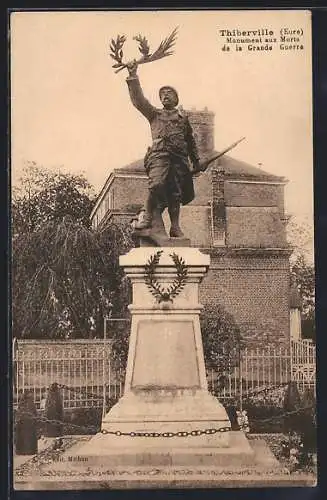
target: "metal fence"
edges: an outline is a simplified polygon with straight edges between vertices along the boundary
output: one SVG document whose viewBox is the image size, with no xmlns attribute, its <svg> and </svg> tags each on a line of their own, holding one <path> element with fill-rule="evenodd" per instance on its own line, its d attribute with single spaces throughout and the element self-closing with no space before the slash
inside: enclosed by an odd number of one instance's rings
<svg viewBox="0 0 327 500">
<path fill-rule="evenodd" d="M 309 341 L 305 340 L 300 341 L 291 341 L 291 355 L 290 359 L 291 363 L 291 379 L 296 381 L 299 388 L 303 390 L 305 387 L 310 386 L 316 388 L 316 346 Z"/>
<path fill-rule="evenodd" d="M 124 371 L 115 369 L 112 362 L 110 341 L 96 340 L 81 340 L 69 341 L 54 342 L 44 341 L 16 341 L 13 350 L 13 402 L 16 407 L 20 394 L 28 390 L 33 392 L 35 404 L 38 408 L 42 407 L 49 386 L 55 382 L 62 386 L 64 408 L 102 406 L 104 401 L 118 399 L 123 393 Z M 252 349 L 247 348 L 241 351 L 237 366 L 221 374 L 213 369 L 207 372 L 209 390 L 223 400 L 240 399 L 265 388 L 280 386 L 294 379 L 301 390 L 309 386 L 315 390 L 316 379 L 315 346 L 305 341 L 291 341 L 289 348 L 278 348 L 272 347 Z"/>
<path fill-rule="evenodd" d="M 291 340 L 289 348 L 269 346 L 265 348 L 258 348 L 254 349 L 246 348 L 240 352 L 240 357 L 239 364 L 227 373 L 219 374 L 212 368 L 208 373 L 208 384 L 210 391 L 217 395 L 222 400 L 246 397 L 247 395 L 259 392 L 266 388 L 271 388 L 285 385 L 291 380 L 296 382 L 300 391 L 303 392 L 305 388 L 310 387 L 316 390 L 316 346 L 305 340 L 296 341 Z"/>
<path fill-rule="evenodd" d="M 123 371 L 115 369 L 112 362 L 110 341 L 96 340 L 86 340 L 58 341 L 54 342 L 44 341 L 15 341 L 13 352 L 13 402 L 16 407 L 21 392 L 32 391 L 37 408 L 41 407 L 45 399 L 49 387 L 53 382 L 63 386 L 63 398 L 64 408 L 101 406 L 104 400 L 117 399 L 123 394 Z"/>
</svg>

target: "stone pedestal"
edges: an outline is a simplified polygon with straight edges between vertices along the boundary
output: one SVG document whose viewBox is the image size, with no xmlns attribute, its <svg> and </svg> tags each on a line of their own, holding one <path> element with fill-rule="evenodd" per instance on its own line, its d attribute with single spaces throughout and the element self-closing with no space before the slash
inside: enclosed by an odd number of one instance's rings
<svg viewBox="0 0 327 500">
<path fill-rule="evenodd" d="M 253 459 L 253 452 L 242 432 L 230 442 L 230 423 L 224 407 L 208 391 L 199 318 L 201 307 L 199 303 L 199 285 L 209 267 L 210 257 L 191 247 L 170 248 L 144 247 L 132 249 L 128 254 L 120 257 L 120 264 L 131 281 L 133 290 L 133 303 L 129 306 L 132 318 L 124 395 L 102 420 L 102 431 L 77 452 L 79 456 L 87 455 L 89 460 L 94 457 L 109 465 L 141 465 L 150 464 L 165 465 L 210 464 L 238 462 L 247 463 Z M 155 269 L 155 279 L 165 290 L 176 281 L 177 271 L 172 257 L 173 253 L 181 258 L 187 270 L 185 282 L 175 297 L 159 302 L 146 282 L 146 266 L 157 251 L 161 252 L 159 262 Z"/>
<path fill-rule="evenodd" d="M 143 432 L 187 432 L 231 426 L 224 407 L 212 396 L 208 393 L 199 319 L 201 307 L 198 301 L 199 285 L 209 266 L 209 257 L 190 247 L 174 248 L 135 248 L 120 259 L 120 264 L 131 281 L 133 289 L 133 303 L 130 307 L 132 318 L 131 330 L 124 395 L 105 417 L 102 424 L 103 429 Z M 166 289 L 176 280 L 176 269 L 171 256 L 174 252 L 184 261 L 187 269 L 186 282 L 182 290 L 175 298 L 158 303 L 145 282 L 145 267 L 149 260 L 158 250 L 162 252 L 159 263 L 155 270 L 156 281 Z M 228 433 L 219 433 L 191 438 L 199 444 L 215 442 L 215 446 L 228 446 Z M 186 446 L 190 446 L 189 440 L 184 440 Z"/>
</svg>

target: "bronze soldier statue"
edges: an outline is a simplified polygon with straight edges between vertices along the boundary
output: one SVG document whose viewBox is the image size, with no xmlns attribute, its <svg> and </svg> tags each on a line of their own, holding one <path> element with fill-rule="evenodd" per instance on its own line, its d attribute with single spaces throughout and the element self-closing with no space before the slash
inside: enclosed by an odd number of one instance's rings
<svg viewBox="0 0 327 500">
<path fill-rule="evenodd" d="M 200 171 L 200 161 L 191 125 L 187 116 L 177 108 L 179 100 L 176 90 L 169 86 L 160 87 L 159 96 L 164 108 L 160 109 L 153 106 L 144 96 L 137 73 L 138 62 L 134 61 L 126 65 L 129 75 L 126 79 L 131 100 L 134 106 L 146 117 L 150 124 L 153 142 L 151 147 L 149 147 L 144 160 L 144 165 L 148 178 L 148 195 L 145 203 L 143 220 L 137 221 L 134 227 L 139 230 L 152 228 L 154 232 L 164 233 L 164 228 L 162 220 L 162 213 L 167 207 L 171 223 L 170 237 L 184 237 L 179 223 L 180 211 L 180 205 L 186 205 L 194 199 L 194 190 L 192 173 Z M 194 167 L 192 172 L 190 168 L 189 159 Z"/>
<path fill-rule="evenodd" d="M 140 59 L 125 63 L 123 59 L 123 46 L 126 40 L 125 35 L 118 35 L 115 39 L 111 39 L 110 48 L 110 56 L 114 62 L 112 66 L 117 73 L 127 68 L 130 75 L 126 78 L 132 103 L 148 120 L 150 124 L 153 142 L 144 159 L 144 165 L 148 176 L 149 188 L 144 210 L 140 213 L 137 222 L 134 218 L 135 237 L 137 241 L 150 242 L 159 245 L 168 242 L 162 218 L 163 212 L 167 207 L 171 222 L 170 236 L 174 238 L 181 238 L 178 244 L 185 244 L 186 240 L 179 225 L 180 205 L 185 205 L 191 202 L 194 198 L 193 176 L 205 171 L 209 166 L 213 162 L 235 147 L 243 138 L 233 144 L 220 153 L 215 152 L 209 157 L 199 159 L 197 148 L 191 125 L 186 114 L 177 108 L 178 102 L 178 95 L 175 89 L 169 86 L 160 87 L 159 96 L 164 108 L 160 109 L 155 107 L 144 97 L 137 73 L 137 65 L 153 62 L 172 55 L 177 33 L 176 27 L 170 35 L 161 42 L 157 49 L 151 52 L 148 40 L 142 34 L 133 37 L 139 44 Z M 192 171 L 189 164 L 193 165 Z"/>
</svg>

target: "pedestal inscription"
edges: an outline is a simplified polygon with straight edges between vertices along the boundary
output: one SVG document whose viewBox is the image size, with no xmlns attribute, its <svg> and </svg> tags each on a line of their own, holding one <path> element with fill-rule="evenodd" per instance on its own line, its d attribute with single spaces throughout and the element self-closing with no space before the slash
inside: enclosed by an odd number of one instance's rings
<svg viewBox="0 0 327 500">
<path fill-rule="evenodd" d="M 193 322 L 184 320 L 176 321 L 167 319 L 165 320 L 142 320 L 138 324 L 135 354 L 132 379 L 131 384 L 131 389 L 149 388 L 165 388 L 169 389 L 174 388 L 200 388 L 200 381 L 198 369 L 198 363 L 195 345 Z"/>
</svg>

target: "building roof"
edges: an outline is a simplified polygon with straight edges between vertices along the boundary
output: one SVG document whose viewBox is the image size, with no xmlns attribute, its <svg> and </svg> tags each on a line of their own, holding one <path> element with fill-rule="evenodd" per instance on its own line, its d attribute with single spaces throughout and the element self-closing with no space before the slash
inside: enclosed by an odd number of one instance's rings
<svg viewBox="0 0 327 500">
<path fill-rule="evenodd" d="M 277 176 L 265 171 L 258 167 L 252 165 L 241 160 L 236 159 L 226 154 L 217 160 L 216 160 L 209 166 L 208 171 L 214 167 L 224 170 L 225 175 L 234 179 L 240 179 L 257 181 L 280 182 L 287 182 L 286 177 Z M 146 175 L 144 167 L 144 162 L 142 158 L 124 166 L 114 169 L 110 174 L 106 182 L 100 192 L 92 211 L 91 215 L 91 219 L 96 211 L 97 207 L 108 188 L 109 183 L 113 180 L 116 174 L 132 176 L 135 175 L 139 176 L 142 175 Z M 218 151 L 212 151 L 209 156 L 213 156 Z"/>
<path fill-rule="evenodd" d="M 274 181 L 286 181 L 285 177 L 277 176 L 265 171 L 260 168 L 247 163 L 241 160 L 236 159 L 228 155 L 224 155 L 210 165 L 209 169 L 214 167 L 219 168 L 224 170 L 226 175 L 231 177 L 253 179 L 260 179 Z M 115 173 L 126 174 L 145 174 L 143 159 L 140 159 L 114 170 Z M 212 155 L 218 152 L 214 151 L 213 150 Z"/>
</svg>

